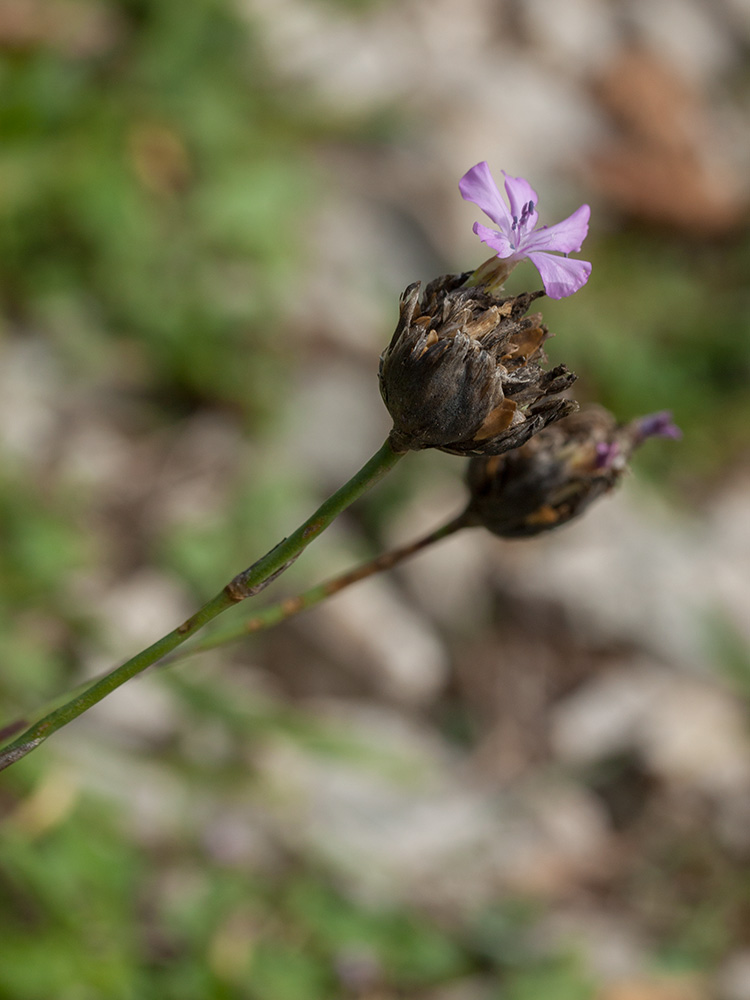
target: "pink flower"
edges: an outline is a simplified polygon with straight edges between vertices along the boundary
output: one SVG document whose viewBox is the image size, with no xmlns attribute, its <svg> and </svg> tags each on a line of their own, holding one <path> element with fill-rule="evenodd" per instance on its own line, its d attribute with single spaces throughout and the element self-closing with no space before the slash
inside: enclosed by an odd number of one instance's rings
<svg viewBox="0 0 750 1000">
<path fill-rule="evenodd" d="M 565 220 L 555 225 L 535 228 L 538 218 L 536 193 L 525 179 L 509 177 L 504 171 L 505 189 L 510 208 L 506 206 L 486 162 L 481 162 L 473 167 L 460 179 L 459 188 L 463 198 L 476 204 L 499 228 L 495 230 L 476 222 L 473 227 L 474 232 L 503 259 L 512 265 L 525 258 L 530 259 L 539 272 L 547 295 L 554 299 L 560 299 L 574 293 L 586 283 L 591 272 L 591 264 L 586 261 L 569 259 L 566 254 L 579 251 L 588 231 L 590 207 L 584 204 Z"/>
</svg>

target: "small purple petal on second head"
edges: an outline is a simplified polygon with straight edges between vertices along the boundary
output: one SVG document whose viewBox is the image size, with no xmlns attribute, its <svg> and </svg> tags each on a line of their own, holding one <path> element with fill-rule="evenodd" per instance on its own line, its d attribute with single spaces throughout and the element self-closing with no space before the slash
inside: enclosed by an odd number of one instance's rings
<svg viewBox="0 0 750 1000">
<path fill-rule="evenodd" d="M 505 231 L 511 233 L 512 219 L 485 160 L 470 169 L 459 181 L 459 190 L 464 199 L 477 205 L 488 217 Z"/>
<path fill-rule="evenodd" d="M 620 448 L 617 442 L 599 442 L 596 446 L 596 451 L 595 468 L 603 470 L 607 470 L 613 465 L 620 452 Z"/>
<path fill-rule="evenodd" d="M 546 293 L 550 298 L 559 299 L 569 296 L 579 290 L 587 281 L 591 272 L 591 263 L 586 261 L 556 256 L 547 252 L 535 251 L 525 251 L 525 254 L 537 268 L 542 279 Z"/>
<path fill-rule="evenodd" d="M 671 411 L 662 411 L 657 413 L 648 415 L 638 419 L 637 423 L 639 436 L 642 440 L 654 436 L 678 440 L 682 438 L 682 431 L 673 421 Z"/>
<path fill-rule="evenodd" d="M 524 250 L 543 251 L 555 251 L 564 253 L 579 252 L 588 232 L 590 215 L 590 205 L 584 204 L 567 218 L 561 222 L 548 227 L 544 227 L 529 234 L 524 243 Z"/>
</svg>

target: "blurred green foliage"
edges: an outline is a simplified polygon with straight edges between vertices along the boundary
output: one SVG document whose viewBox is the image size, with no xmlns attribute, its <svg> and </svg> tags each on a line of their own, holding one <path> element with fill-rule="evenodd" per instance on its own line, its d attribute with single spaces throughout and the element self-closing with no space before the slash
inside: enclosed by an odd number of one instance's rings
<svg viewBox="0 0 750 1000">
<path fill-rule="evenodd" d="M 247 427 L 276 412 L 290 368 L 278 336 L 278 302 L 294 282 L 304 248 L 294 231 L 315 190 L 314 172 L 303 154 L 311 126 L 288 96 L 267 85 L 267 71 L 250 27 L 226 0 L 88 3 L 62 0 L 59 4 L 18 4 L 19 35 L 13 35 L 13 8 L 0 31 L 0 339 L 40 338 L 72 387 L 94 384 L 120 402 L 126 415 L 137 427 L 202 407 L 228 408 Z M 63 579 L 102 560 L 86 531 L 85 499 L 43 471 L 49 457 L 41 455 L 35 482 L 9 458 L 0 472 L 0 531 L 6 540 L 0 583 L 0 648 L 4 654 L 5 698 L 37 701 L 39 687 L 65 683 L 57 620 L 85 629 L 85 623 L 73 622 Z M 195 567 L 199 546 L 189 537 L 174 560 L 180 569 Z M 237 543 L 223 530 L 224 549 L 234 554 Z M 45 655 L 56 644 L 58 655 Z"/>
<path fill-rule="evenodd" d="M 232 405 L 255 417 L 271 404 L 281 376 L 273 357 L 281 350 L 273 341 L 274 303 L 293 279 L 300 247 L 293 235 L 298 216 L 313 191 L 309 164 L 298 154 L 303 134 L 292 104 L 265 84 L 266 72 L 251 33 L 224 0 L 196 0 L 190 4 L 130 2 L 63 6 L 64 16 L 79 18 L 80 45 L 69 50 L 55 36 L 5 52 L 0 69 L 0 257 L 3 261 L 0 291 L 7 316 L 51 334 L 78 368 L 113 369 L 126 379 L 136 379 L 161 402 L 184 406 L 200 400 Z M 102 330 L 120 345 L 97 343 Z"/>
<path fill-rule="evenodd" d="M 61 4 L 9 4 L 0 35 L 0 340 L 44 339 L 46 362 L 57 366 L 72 388 L 94 384 L 117 400 L 135 426 L 202 407 L 227 408 L 246 427 L 277 411 L 289 365 L 277 336 L 278 300 L 293 283 L 303 250 L 293 235 L 299 215 L 315 191 L 313 172 L 303 156 L 307 126 L 287 96 L 266 85 L 266 70 L 251 30 L 226 0 L 91 3 L 62 0 Z M 67 629 L 86 635 L 61 582 L 102 560 L 87 530 L 85 498 L 45 471 L 55 457 L 41 454 L 33 477 L 9 455 L 0 472 L 0 531 L 5 541 L 0 586 L 0 634 L 6 707 L 38 700 L 39 692 L 65 686 Z"/>
<path fill-rule="evenodd" d="M 283 876 L 233 869 L 197 850 L 188 839 L 163 842 L 148 853 L 129 845 L 126 828 L 111 808 L 70 786 L 60 814 L 54 815 L 56 800 L 70 775 L 61 770 L 47 772 L 32 797 L 7 819 L 0 847 L 0 934 L 4 946 L 0 966 L 0 994 L 21 1000 L 50 996 L 60 999 L 98 997 L 180 1000 L 250 996 L 259 1000 L 333 1000 L 354 995 L 345 985 L 358 979 L 412 995 L 471 972 L 495 973 L 509 988 L 496 996 L 584 999 L 589 996 L 584 979 L 569 960 L 539 965 L 534 959 L 515 960 L 509 972 L 478 955 L 473 939 L 427 917 L 394 907 L 364 907 L 351 903 L 313 873 L 293 867 Z"/>
</svg>

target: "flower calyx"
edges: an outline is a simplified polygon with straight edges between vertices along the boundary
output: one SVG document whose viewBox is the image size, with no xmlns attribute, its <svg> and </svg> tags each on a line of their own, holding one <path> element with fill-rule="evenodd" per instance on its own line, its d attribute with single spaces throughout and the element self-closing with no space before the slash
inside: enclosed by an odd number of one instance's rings
<svg viewBox="0 0 750 1000">
<path fill-rule="evenodd" d="M 475 458 L 470 462 L 467 477 L 471 498 L 467 513 L 470 523 L 483 526 L 495 534 L 507 538 L 530 537 L 556 528 L 581 515 L 596 499 L 612 490 L 622 478 L 632 452 L 651 436 L 677 439 L 682 435 L 667 412 L 655 414 L 620 425 L 609 411 L 600 407 L 589 407 L 544 430 L 517 451 L 487 458 Z"/>
<path fill-rule="evenodd" d="M 496 455 L 521 446 L 544 427 L 578 409 L 575 401 L 560 396 L 577 378 L 563 364 L 545 371 L 543 345 L 550 335 L 539 314 L 525 315 L 531 303 L 545 293 L 529 293 L 498 299 L 483 288 L 466 286 L 464 274 L 444 276 L 428 284 L 420 296 L 420 283 L 411 284 L 401 296 L 399 321 L 391 341 L 381 357 L 379 374 L 381 394 L 394 422 L 390 440 L 396 452 L 434 447 L 456 455 Z"/>
</svg>

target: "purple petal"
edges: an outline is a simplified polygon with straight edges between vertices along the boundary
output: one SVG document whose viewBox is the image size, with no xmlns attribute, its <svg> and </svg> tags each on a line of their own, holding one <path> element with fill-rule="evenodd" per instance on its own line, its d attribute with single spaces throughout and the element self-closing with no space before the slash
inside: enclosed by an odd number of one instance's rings
<svg viewBox="0 0 750 1000">
<path fill-rule="evenodd" d="M 596 456 L 594 466 L 597 469 L 607 470 L 611 468 L 615 462 L 621 450 L 618 442 L 599 442 L 596 446 Z"/>
<path fill-rule="evenodd" d="M 476 235 L 496 252 L 499 257 L 504 259 L 512 256 L 515 250 L 507 236 L 503 233 L 489 228 L 477 222 L 473 225 L 473 230 Z"/>
<path fill-rule="evenodd" d="M 528 235 L 523 242 L 523 251 L 557 251 L 565 253 L 580 251 L 582 243 L 588 232 L 590 213 L 590 205 L 584 204 L 565 220 L 552 226 L 542 228 Z"/>
<path fill-rule="evenodd" d="M 487 163 L 483 161 L 470 169 L 461 179 L 459 183 L 459 189 L 463 199 L 474 203 L 494 222 L 505 232 L 511 233 L 512 220 L 507 208 L 493 179 Z"/>
<path fill-rule="evenodd" d="M 542 279 L 547 294 L 550 298 L 559 299 L 569 296 L 581 288 L 586 282 L 591 272 L 591 262 L 556 256 L 545 252 L 533 251 L 524 253 L 536 266 Z"/>
<path fill-rule="evenodd" d="M 680 429 L 673 421 L 671 412 L 663 411 L 639 418 L 637 422 L 639 436 L 641 440 L 654 436 L 669 438 L 676 440 L 681 439 L 682 433 Z"/>
<path fill-rule="evenodd" d="M 515 178 L 510 176 L 503 171 L 505 178 L 505 188 L 510 206 L 511 216 L 516 219 L 521 219 L 524 207 L 531 202 L 535 208 L 538 203 L 538 196 L 527 180 L 521 177 Z M 532 229 L 539 217 L 535 209 L 528 217 L 527 229 Z"/>
</svg>

